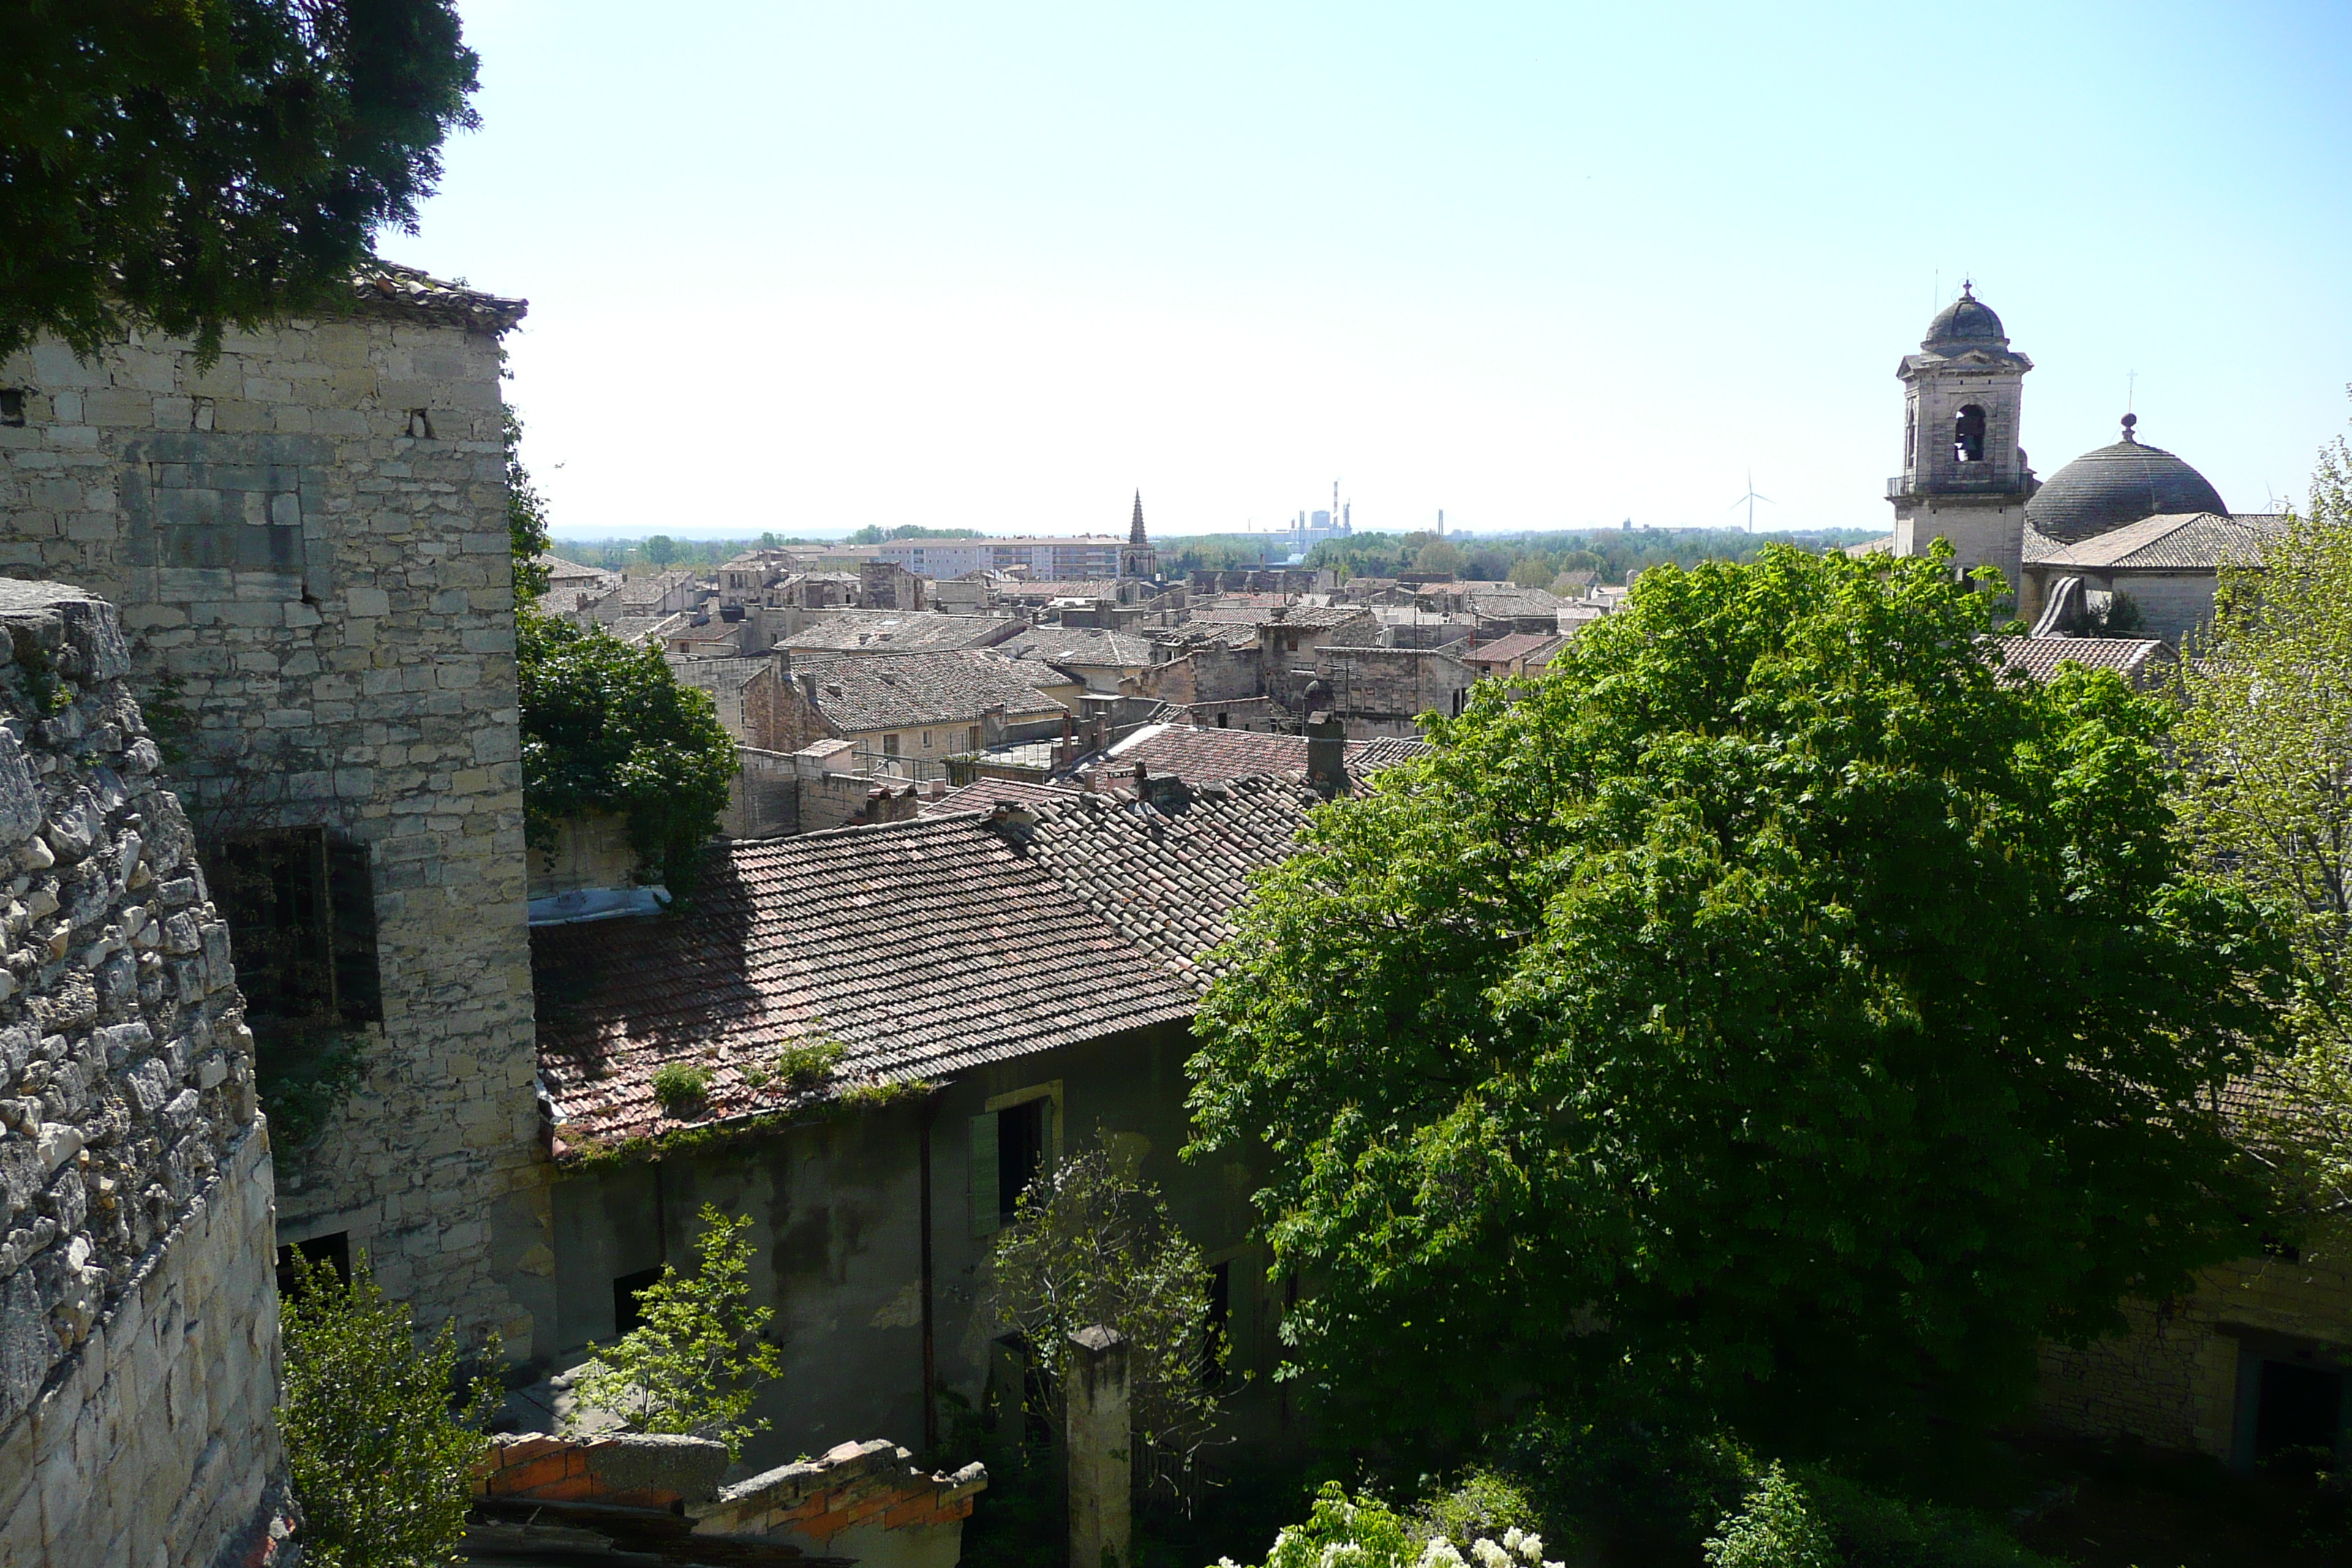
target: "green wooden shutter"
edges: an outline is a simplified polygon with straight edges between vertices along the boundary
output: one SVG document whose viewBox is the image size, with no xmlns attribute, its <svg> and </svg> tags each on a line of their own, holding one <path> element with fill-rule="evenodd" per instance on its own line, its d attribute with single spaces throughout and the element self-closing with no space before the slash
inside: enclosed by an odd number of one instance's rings
<svg viewBox="0 0 2352 1568">
<path fill-rule="evenodd" d="M 992 1111 L 970 1119 L 969 1190 L 971 1233 L 976 1237 L 992 1235 L 1001 1228 L 999 1187 L 998 1113 Z"/>
</svg>

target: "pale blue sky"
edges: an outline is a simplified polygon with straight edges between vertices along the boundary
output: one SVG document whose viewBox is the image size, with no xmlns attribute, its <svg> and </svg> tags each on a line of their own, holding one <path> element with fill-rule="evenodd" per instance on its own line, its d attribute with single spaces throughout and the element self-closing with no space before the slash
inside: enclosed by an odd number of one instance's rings
<svg viewBox="0 0 2352 1568">
<path fill-rule="evenodd" d="M 1883 526 L 1902 426 L 1895 365 L 1965 271 L 2039 368 L 2026 382 L 2024 444 L 2042 475 L 2113 437 L 2133 370 L 2143 437 L 2197 463 L 2238 510 L 2303 490 L 2315 448 L 2352 415 L 2352 5 L 2328 4 L 1699 5 L 626 5 L 586 0 L 467 0 L 467 37 L 483 56 L 482 131 L 456 141 L 420 236 L 386 236 L 384 254 L 533 301 L 512 353 L 528 446 L 562 533 L 790 531 L 909 522 L 1055 532 L 1122 528 L 1136 487 L 1159 533 L 1266 525 L 1325 502 L 1337 478 L 1360 527 L 1501 528 L 1725 522 L 1752 466 L 1767 524 Z"/>
</svg>

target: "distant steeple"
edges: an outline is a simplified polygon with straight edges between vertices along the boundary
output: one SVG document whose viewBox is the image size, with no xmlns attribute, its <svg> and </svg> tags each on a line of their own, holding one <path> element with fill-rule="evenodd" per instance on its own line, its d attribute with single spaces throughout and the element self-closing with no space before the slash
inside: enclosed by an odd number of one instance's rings
<svg viewBox="0 0 2352 1568">
<path fill-rule="evenodd" d="M 1129 543 L 1133 546 L 1142 546 L 1148 543 L 1139 489 L 1135 496 Z"/>
</svg>

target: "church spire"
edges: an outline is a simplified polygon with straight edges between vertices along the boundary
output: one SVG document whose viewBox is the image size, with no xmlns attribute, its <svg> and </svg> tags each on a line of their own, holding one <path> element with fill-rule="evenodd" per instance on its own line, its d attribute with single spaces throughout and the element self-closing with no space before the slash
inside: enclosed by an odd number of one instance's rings
<svg viewBox="0 0 2352 1568">
<path fill-rule="evenodd" d="M 1139 489 L 1135 495 L 1129 539 L 1130 546 L 1144 546 L 1148 542 Z"/>
</svg>

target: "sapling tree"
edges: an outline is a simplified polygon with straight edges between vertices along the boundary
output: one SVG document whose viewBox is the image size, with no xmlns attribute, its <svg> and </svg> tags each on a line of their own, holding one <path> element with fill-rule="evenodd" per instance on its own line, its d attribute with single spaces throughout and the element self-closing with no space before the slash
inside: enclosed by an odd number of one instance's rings
<svg viewBox="0 0 2352 1568">
<path fill-rule="evenodd" d="M 2008 678 L 1986 654 L 1988 597 L 1954 580 L 1948 549 L 1916 561 L 1813 556 L 1777 544 L 1751 564 L 1645 571 L 1622 611 L 1584 629 L 1539 680 L 1478 687 L 1459 719 L 1426 718 L 1434 752 L 1382 773 L 1370 795 L 1326 805 L 1244 909 L 1195 1027 L 1195 1153 L 1262 1138 L 1272 1173 L 1256 1198 L 1277 1263 L 1305 1285 L 1284 1331 L 1305 1384 L 1402 1444 L 1466 1434 L 1529 1395 L 1725 1419 L 1762 1445 L 1882 1449 L 2016 1411 L 2032 1387 L 2037 1342 L 2120 1331 L 2122 1298 L 2162 1296 L 2256 1243 L 2267 1191 L 2223 1123 L 2218 1092 L 2269 1049 L 2284 956 L 2250 900 L 2189 864 L 2167 808 L 2168 705 L 2078 668 L 2042 686 Z"/>
<path fill-rule="evenodd" d="M 463 1532 L 473 1469 L 488 1447 L 480 1427 L 500 1401 L 496 1379 L 462 1380 L 454 1328 L 446 1321 L 422 1348 L 417 1342 L 406 1304 L 386 1300 L 361 1252 L 347 1284 L 329 1263 L 306 1260 L 296 1252 L 297 1284 L 279 1302 L 285 1381 L 279 1416 L 292 1484 L 304 1514 L 304 1560 L 329 1568 L 425 1568 L 448 1562 Z M 483 1357 L 495 1363 L 499 1350 L 493 1338 Z"/>
<path fill-rule="evenodd" d="M 994 1249 L 991 1307 L 999 1329 L 1018 1334 L 1057 1386 L 1066 1371 L 1068 1335 L 1097 1323 L 1118 1330 L 1128 1340 L 1130 1407 L 1137 1442 L 1183 1471 L 1211 1441 L 1219 1402 L 1213 1373 L 1226 1349 L 1210 1322 L 1209 1272 L 1199 1250 L 1176 1226 L 1161 1194 L 1104 1142 L 1080 1152 L 1036 1179 L 1020 1200 L 1014 1222 L 1000 1234 Z"/>
<path fill-rule="evenodd" d="M 659 1279 L 638 1293 L 639 1323 L 609 1346 L 590 1345 L 591 1363 L 572 1388 L 579 1407 L 616 1420 L 625 1431 L 704 1436 L 725 1443 L 731 1457 L 740 1457 L 742 1438 L 769 1426 L 749 1415 L 760 1382 L 781 1375 L 780 1352 L 761 1338 L 773 1310 L 751 1305 L 749 1267 L 753 1247 L 749 1215 L 731 1217 L 707 1202 L 698 1215 L 701 1229 L 693 1245 L 697 1267 L 690 1276 L 665 1264 Z"/>
</svg>

